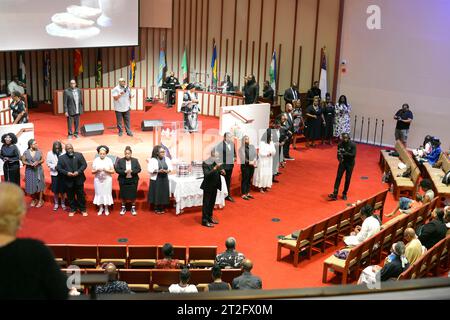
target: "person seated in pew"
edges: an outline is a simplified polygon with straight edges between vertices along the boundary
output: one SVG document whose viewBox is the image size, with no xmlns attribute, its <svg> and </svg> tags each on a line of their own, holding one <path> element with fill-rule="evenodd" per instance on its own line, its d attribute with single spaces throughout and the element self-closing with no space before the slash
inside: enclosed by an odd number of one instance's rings
<svg viewBox="0 0 450 320">
<path fill-rule="evenodd" d="M 407 242 L 405 250 L 405 256 L 410 264 L 412 264 L 416 262 L 421 256 L 427 252 L 427 248 L 423 246 L 418 238 L 414 229 L 412 228 L 407 228 L 404 232 L 404 238 Z"/>
<path fill-rule="evenodd" d="M 216 256 L 216 264 L 221 268 L 240 268 L 245 257 L 241 252 L 236 251 L 236 240 L 232 237 L 228 237 L 225 243 L 226 251 Z"/>
<path fill-rule="evenodd" d="M 417 201 L 406 197 L 402 197 L 399 199 L 399 203 L 395 210 L 391 213 L 386 215 L 386 217 L 391 217 L 395 215 L 399 210 L 403 214 L 408 214 L 412 212 L 416 209 L 432 201 L 435 196 L 434 192 L 432 188 L 432 184 L 431 180 L 427 179 L 423 179 L 420 183 L 420 187 L 424 194 L 422 195 L 419 193 L 416 194 Z"/>
<path fill-rule="evenodd" d="M 173 245 L 169 243 L 165 243 L 162 248 L 162 252 L 165 258 L 157 260 L 156 265 L 156 269 L 178 269 L 180 268 L 180 264 L 179 260 L 175 259 L 172 258 L 174 254 Z"/>
<path fill-rule="evenodd" d="M 433 137 L 432 144 L 432 151 L 428 155 L 423 158 L 423 160 L 425 160 L 428 162 L 433 166 L 439 159 L 442 151 L 441 147 L 441 143 L 439 139 L 435 137 Z"/>
<path fill-rule="evenodd" d="M 172 284 L 168 289 L 170 293 L 197 293 L 198 291 L 196 286 L 191 284 L 188 284 L 190 277 L 190 273 L 189 269 L 185 268 L 180 271 L 180 282 L 177 284 Z"/>
<path fill-rule="evenodd" d="M 351 236 L 344 237 L 344 241 L 347 246 L 351 247 L 356 246 L 360 244 L 380 231 L 380 221 L 373 215 L 373 211 L 374 211 L 373 207 L 369 205 L 365 205 L 361 210 L 362 226 L 357 226 L 354 231 L 349 235 Z"/>
<path fill-rule="evenodd" d="M 205 289 L 204 291 L 224 291 L 231 290 L 231 287 L 229 283 L 222 281 L 221 276 L 222 278 L 222 272 L 220 266 L 216 265 L 214 265 L 211 270 L 212 272 L 212 276 L 213 282 L 209 284 L 208 285 Z"/>
<path fill-rule="evenodd" d="M 235 291 L 236 290 L 262 289 L 262 281 L 260 277 L 252 274 L 251 271 L 253 267 L 253 264 L 251 260 L 247 259 L 245 259 L 242 264 L 242 268 L 243 272 L 242 275 L 237 277 L 233 279 L 232 283 L 232 287 Z"/>
<path fill-rule="evenodd" d="M 418 148 L 413 150 L 413 152 L 414 156 L 419 157 L 417 158 L 423 157 L 431 153 L 432 149 L 432 143 L 433 137 L 430 135 L 426 135 L 424 139 L 423 144 Z"/>
<path fill-rule="evenodd" d="M 447 228 L 444 221 L 444 210 L 441 208 L 436 208 L 432 213 L 431 217 L 432 219 L 430 222 L 418 228 L 417 232 L 419 239 L 424 246 L 428 249 L 432 248 L 436 244 L 441 240 L 445 238 L 447 233 Z"/>
<path fill-rule="evenodd" d="M 402 273 L 408 268 L 410 264 L 405 256 L 406 249 L 405 244 L 401 241 L 400 241 L 393 244 L 391 250 L 391 254 L 385 259 L 384 266 L 382 267 L 378 265 L 366 267 L 362 272 L 360 277 L 357 284 L 364 284 L 373 285 L 380 281 L 396 280 L 400 275 Z"/>
<path fill-rule="evenodd" d="M 116 266 L 112 263 L 108 263 L 103 266 L 106 275 L 108 275 L 108 282 L 104 285 L 97 286 L 95 290 L 95 294 L 129 294 L 133 292 L 129 288 L 127 283 L 123 281 L 117 281 L 117 270 Z"/>
<path fill-rule="evenodd" d="M 446 206 L 444 209 L 444 220 L 447 230 L 446 236 L 450 235 L 450 206 Z"/>
</svg>

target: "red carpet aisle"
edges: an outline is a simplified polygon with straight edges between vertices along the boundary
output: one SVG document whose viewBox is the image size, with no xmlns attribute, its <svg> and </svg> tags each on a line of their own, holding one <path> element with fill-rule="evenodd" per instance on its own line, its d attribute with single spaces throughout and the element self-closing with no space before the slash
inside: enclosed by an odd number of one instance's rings
<svg viewBox="0 0 450 320">
<path fill-rule="evenodd" d="M 297 159 L 289 162 L 279 177 L 280 183 L 275 185 L 270 192 L 264 194 L 254 191 L 255 200 L 245 201 L 239 198 L 238 193 L 234 192 L 236 203 L 228 203 L 224 209 L 215 211 L 215 216 L 221 223 L 214 228 L 205 228 L 200 225 L 201 217 L 201 208 L 186 210 L 184 214 L 176 217 L 174 209 L 162 216 L 157 216 L 147 210 L 141 209 L 136 217 L 127 214 L 123 217 L 119 216 L 117 205 L 111 215 L 98 217 L 92 205 L 89 209 L 89 217 L 85 218 L 78 216 L 70 218 L 61 211 L 53 212 L 51 203 L 47 201 L 45 207 L 40 209 L 30 209 L 20 232 L 20 236 L 40 239 L 48 243 L 107 244 L 117 244 L 119 238 L 127 238 L 129 244 L 162 244 L 169 241 L 176 245 L 218 245 L 221 252 L 224 248 L 224 240 L 229 236 L 237 237 L 238 249 L 255 262 L 254 272 L 262 277 L 265 289 L 321 286 L 322 261 L 336 249 L 331 248 L 324 254 L 315 254 L 310 261 L 302 260 L 297 269 L 288 261 L 276 262 L 277 236 L 286 234 L 317 221 L 345 208 L 346 204 L 371 195 L 387 187 L 381 181 L 381 174 L 378 164 L 379 148 L 358 144 L 356 164 L 348 201 L 327 202 L 326 197 L 332 190 L 337 167 L 336 148 L 327 146 L 308 150 L 292 151 L 291 155 Z M 41 148 L 47 152 L 56 138 L 65 139 L 66 127 L 65 118 L 41 112 L 32 112 L 31 118 L 35 125 L 36 137 Z M 140 119 L 154 119 L 177 120 L 181 119 L 181 115 L 157 105 L 151 111 L 132 114 L 133 131 L 139 131 Z M 204 129 L 218 126 L 218 119 L 201 117 Z M 82 123 L 98 122 L 99 114 L 83 114 Z M 101 115 L 101 119 L 107 126 L 115 121 L 113 112 Z M 239 190 L 239 168 L 235 166 L 232 189 Z M 88 167 L 86 189 L 93 193 L 93 178 Z M 148 173 L 141 174 L 141 186 L 147 194 L 148 182 Z M 395 206 L 392 195 L 389 193 L 386 211 L 392 210 Z M 116 135 L 115 131 L 107 130 L 103 136 Z M 46 180 L 50 182 L 50 176 L 46 170 Z M 94 194 L 88 194 L 88 198 L 91 202 Z M 279 218 L 280 222 L 272 222 L 273 218 Z M 116 181 L 114 187 L 118 188 Z"/>
</svg>

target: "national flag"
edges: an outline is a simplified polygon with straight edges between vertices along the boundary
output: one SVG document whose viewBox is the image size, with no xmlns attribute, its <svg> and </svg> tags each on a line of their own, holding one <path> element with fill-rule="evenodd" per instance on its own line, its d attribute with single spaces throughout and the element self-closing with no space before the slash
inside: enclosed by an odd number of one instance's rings
<svg viewBox="0 0 450 320">
<path fill-rule="evenodd" d="M 217 85 L 218 77 L 217 68 L 218 66 L 216 45 L 214 42 L 213 51 L 212 60 L 211 64 L 212 72 L 212 83 L 213 85 Z"/>
<path fill-rule="evenodd" d="M 50 63 L 50 53 L 47 51 L 45 51 L 44 54 L 44 62 L 43 69 L 44 79 L 44 87 L 48 87 L 50 82 L 50 72 L 51 68 Z"/>
<path fill-rule="evenodd" d="M 321 99 L 324 100 L 328 89 L 327 84 L 327 64 L 326 60 L 325 47 L 322 51 L 321 64 L 320 74 L 319 87 L 321 91 Z"/>
<path fill-rule="evenodd" d="M 189 81 L 188 76 L 188 69 L 187 52 L 185 47 L 184 53 L 182 58 L 182 62 L 181 66 L 182 74 L 183 83 L 185 83 Z"/>
<path fill-rule="evenodd" d="M 96 76 L 96 87 L 101 87 L 103 82 L 102 81 L 102 65 L 101 48 L 97 49 L 97 57 Z"/>
<path fill-rule="evenodd" d="M 132 48 L 130 64 L 129 81 L 129 85 L 130 87 L 134 87 L 135 85 L 135 77 L 136 65 L 135 56 L 135 52 L 134 48 Z"/>
<path fill-rule="evenodd" d="M 160 50 L 159 63 L 159 72 L 157 80 L 158 86 L 161 86 L 164 74 L 164 72 L 166 68 L 166 57 L 164 49 L 161 46 Z"/>
<path fill-rule="evenodd" d="M 73 59 L 74 77 L 77 78 L 82 72 L 83 74 L 83 69 L 82 54 L 80 49 L 75 49 L 73 55 Z"/>
<path fill-rule="evenodd" d="M 277 67 L 276 56 L 276 52 L 274 49 L 273 53 L 269 70 L 270 84 L 270 85 L 275 92 L 276 89 L 276 85 Z"/>
<path fill-rule="evenodd" d="M 18 62 L 19 60 L 18 73 L 19 81 L 23 82 L 21 83 L 26 83 L 26 72 L 25 61 L 24 52 L 22 51 L 19 52 L 19 57 Z"/>
</svg>

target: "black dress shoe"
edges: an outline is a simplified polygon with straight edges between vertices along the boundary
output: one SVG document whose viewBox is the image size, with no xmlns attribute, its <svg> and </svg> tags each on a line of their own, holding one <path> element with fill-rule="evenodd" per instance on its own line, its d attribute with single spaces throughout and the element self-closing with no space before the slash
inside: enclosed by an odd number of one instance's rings
<svg viewBox="0 0 450 320">
<path fill-rule="evenodd" d="M 219 224 L 219 222 L 217 220 L 213 219 L 212 219 L 208 222 L 211 224 Z"/>
<path fill-rule="evenodd" d="M 328 197 L 330 201 L 336 201 L 337 199 L 337 195 L 333 194 L 329 194 Z"/>
<path fill-rule="evenodd" d="M 213 228 L 214 226 L 214 225 L 208 222 L 204 223 L 202 223 L 202 226 L 209 227 L 209 228 Z"/>
<path fill-rule="evenodd" d="M 343 194 L 342 197 L 343 200 L 347 200 L 347 195 L 345 194 Z"/>
<path fill-rule="evenodd" d="M 279 181 L 275 179 L 273 179 L 272 182 L 275 183 L 279 183 Z"/>
<path fill-rule="evenodd" d="M 224 199 L 230 201 L 231 202 L 235 202 L 235 200 L 230 196 L 228 196 Z"/>
</svg>

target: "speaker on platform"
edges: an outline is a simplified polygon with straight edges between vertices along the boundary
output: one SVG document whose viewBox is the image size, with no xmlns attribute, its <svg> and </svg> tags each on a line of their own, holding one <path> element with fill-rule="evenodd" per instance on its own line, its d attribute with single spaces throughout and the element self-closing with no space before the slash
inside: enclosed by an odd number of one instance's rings
<svg viewBox="0 0 450 320">
<path fill-rule="evenodd" d="M 141 125 L 142 132 L 143 131 L 154 131 L 152 130 L 156 127 L 162 127 L 163 125 L 163 121 L 161 120 L 142 120 Z"/>
<path fill-rule="evenodd" d="M 92 124 L 87 124 L 83 125 L 81 129 L 81 133 L 83 136 L 87 136 L 102 135 L 104 132 L 104 127 L 103 123 L 94 123 Z"/>
</svg>

